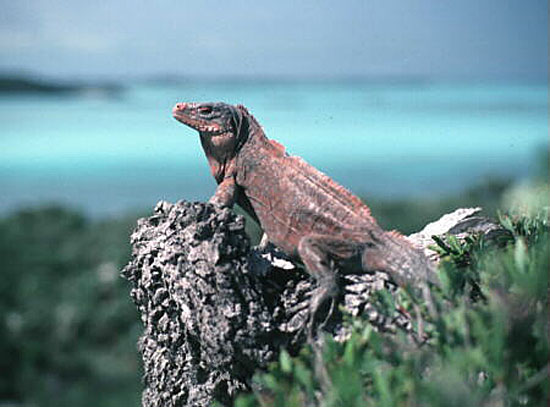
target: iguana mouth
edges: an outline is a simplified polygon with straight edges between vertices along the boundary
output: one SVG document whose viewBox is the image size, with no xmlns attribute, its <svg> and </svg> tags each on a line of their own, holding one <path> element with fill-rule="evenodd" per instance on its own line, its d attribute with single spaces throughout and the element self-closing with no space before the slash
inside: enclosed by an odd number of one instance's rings
<svg viewBox="0 0 550 407">
<path fill-rule="evenodd" d="M 211 123 L 207 121 L 197 118 L 194 104 L 188 103 L 177 103 L 173 109 L 173 117 L 180 122 L 202 133 L 206 133 L 213 136 L 218 135 L 224 134 L 226 132 L 219 124 L 215 123 Z"/>
</svg>

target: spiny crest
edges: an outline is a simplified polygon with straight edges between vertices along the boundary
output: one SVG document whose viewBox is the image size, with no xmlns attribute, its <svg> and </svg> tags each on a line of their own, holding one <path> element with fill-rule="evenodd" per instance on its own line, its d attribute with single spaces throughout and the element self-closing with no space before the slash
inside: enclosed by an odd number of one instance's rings
<svg viewBox="0 0 550 407">
<path fill-rule="evenodd" d="M 398 231 L 396 230 L 393 230 L 386 232 L 389 237 L 395 240 L 397 240 L 405 243 L 410 244 L 410 241 Z"/>
<path fill-rule="evenodd" d="M 326 190 L 330 195 L 344 203 L 350 204 L 354 211 L 360 212 L 364 218 L 370 218 L 374 221 L 371 215 L 370 208 L 360 199 L 347 189 L 336 182 L 328 176 L 315 168 L 309 164 L 300 157 L 296 156 L 288 157 L 294 165 L 301 170 L 301 172 L 314 182 L 318 187 Z"/>
<path fill-rule="evenodd" d="M 246 116 L 249 121 L 250 124 L 252 124 L 263 131 L 262 127 L 257 120 L 248 110 L 244 105 L 239 104 L 235 106 L 238 110 L 240 110 L 243 115 Z"/>
<path fill-rule="evenodd" d="M 403 236 L 399 231 L 395 230 L 392 230 L 387 232 L 391 237 L 399 238 L 402 238 Z"/>
<path fill-rule="evenodd" d="M 269 143 L 276 149 L 276 151 L 282 155 L 284 155 L 286 154 L 286 150 L 284 146 L 280 143 L 275 140 L 271 139 L 269 139 Z"/>
<path fill-rule="evenodd" d="M 351 206 L 352 210 L 360 213 L 364 218 L 368 218 L 374 220 L 371 215 L 370 208 L 362 201 L 348 190 L 334 181 L 329 177 L 309 164 L 299 157 L 289 155 L 288 159 L 319 187 L 324 189 L 335 198 L 340 200 L 346 206 Z M 255 129 L 261 131 L 261 133 L 277 151 L 283 154 L 287 154 L 284 146 L 277 142 L 266 137 L 262 127 L 256 119 L 248 110 L 245 106 L 239 104 L 235 106 L 247 117 L 252 128 L 251 132 Z"/>
<path fill-rule="evenodd" d="M 273 148 L 275 152 L 279 155 L 286 155 L 285 147 L 281 144 L 273 140 L 267 138 L 264 131 L 262 127 L 257 120 L 248 110 L 245 106 L 241 105 L 234 106 L 239 110 L 243 117 L 246 117 L 248 124 L 248 133 L 247 137 L 252 136 L 257 141 L 263 142 L 267 146 Z"/>
</svg>

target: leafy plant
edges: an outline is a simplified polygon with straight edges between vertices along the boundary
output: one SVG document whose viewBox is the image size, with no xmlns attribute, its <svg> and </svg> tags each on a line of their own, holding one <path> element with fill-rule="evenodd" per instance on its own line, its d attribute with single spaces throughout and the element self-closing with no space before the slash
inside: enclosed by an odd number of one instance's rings
<svg viewBox="0 0 550 407">
<path fill-rule="evenodd" d="M 140 330 L 138 315 L 128 296 L 128 288 L 118 274 L 129 255 L 129 233 L 134 222 L 133 218 L 100 222 L 91 222 L 78 213 L 57 207 L 21 211 L 0 221 L 0 255 L 1 259 L 0 303 L 0 405 L 6 401 L 43 406 L 113 406 L 139 402 L 140 387 L 138 357 L 136 347 L 137 336 Z"/>
</svg>

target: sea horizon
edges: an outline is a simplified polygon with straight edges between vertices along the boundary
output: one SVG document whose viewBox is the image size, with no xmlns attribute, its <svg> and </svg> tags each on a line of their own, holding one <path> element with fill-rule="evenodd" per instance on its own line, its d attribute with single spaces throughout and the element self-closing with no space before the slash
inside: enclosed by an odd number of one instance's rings
<svg viewBox="0 0 550 407">
<path fill-rule="evenodd" d="M 206 200 L 215 189 L 196 133 L 171 119 L 171 108 L 178 101 L 222 101 L 245 104 L 261 123 L 268 137 L 283 143 L 290 154 L 298 155 L 360 196 L 393 199 L 426 196 L 436 199 L 443 194 L 456 193 L 489 177 L 518 179 L 528 179 L 535 171 L 534 158 L 538 150 L 548 148 L 547 84 L 542 83 L 444 83 L 412 81 L 407 82 L 339 81 L 251 81 L 244 83 L 237 81 L 137 82 L 106 92 L 87 91 L 67 94 L 41 93 L 0 94 L 0 190 L 0 214 L 24 207 L 54 202 L 78 208 L 93 216 L 114 215 L 137 209 L 150 208 L 160 199 Z"/>
</svg>

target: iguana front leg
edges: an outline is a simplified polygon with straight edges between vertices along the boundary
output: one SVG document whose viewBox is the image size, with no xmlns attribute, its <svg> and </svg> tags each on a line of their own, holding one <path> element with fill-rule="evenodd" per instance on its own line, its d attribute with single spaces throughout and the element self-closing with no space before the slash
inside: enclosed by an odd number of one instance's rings
<svg viewBox="0 0 550 407">
<path fill-rule="evenodd" d="M 233 176 L 224 179 L 218 186 L 214 195 L 209 199 L 209 203 L 220 206 L 232 207 L 236 199 L 236 194 L 237 188 L 235 180 Z"/>
<path fill-rule="evenodd" d="M 352 262 L 355 258 L 359 266 L 360 244 L 351 240 L 345 240 L 331 236 L 325 235 L 312 234 L 303 237 L 300 241 L 298 247 L 298 253 L 307 270 L 317 281 L 318 287 L 313 294 L 310 303 L 309 326 L 308 328 L 310 337 L 313 336 L 313 327 L 318 311 L 327 300 L 335 300 L 339 293 L 338 288 L 336 269 L 334 265 L 336 263 Z M 333 311 L 329 311 L 328 319 Z"/>
</svg>

